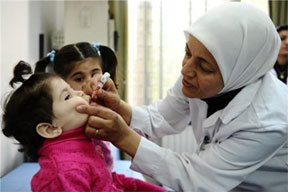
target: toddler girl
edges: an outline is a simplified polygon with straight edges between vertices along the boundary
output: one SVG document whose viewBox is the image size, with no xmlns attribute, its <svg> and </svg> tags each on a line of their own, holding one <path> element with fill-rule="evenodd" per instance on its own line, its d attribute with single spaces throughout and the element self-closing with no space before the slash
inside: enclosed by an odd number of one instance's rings
<svg viewBox="0 0 288 192">
<path fill-rule="evenodd" d="M 110 77 L 115 83 L 116 79 L 116 68 L 118 63 L 117 58 L 113 50 L 106 46 L 95 43 L 91 44 L 87 42 L 80 42 L 78 43 L 66 45 L 59 50 L 53 50 L 45 57 L 36 63 L 35 73 L 48 71 L 47 70 L 48 67 L 52 67 L 54 72 L 60 76 L 75 90 L 82 90 L 86 94 L 91 95 L 92 91 L 91 86 L 92 88 L 91 82 L 95 81 L 100 76 L 105 72 L 110 72 Z M 95 140 L 97 139 L 92 139 L 95 145 L 97 150 L 104 156 L 107 167 L 112 171 L 113 167 L 113 158 L 110 149 L 110 142 Z"/>
<path fill-rule="evenodd" d="M 31 75 L 26 81 L 22 76 L 30 74 L 32 70 L 30 66 L 21 60 L 16 66 L 14 70 L 14 76 L 10 83 L 13 88 L 15 83 L 22 82 L 21 86 L 13 92 L 11 96 L 6 99 L 3 116 L 3 133 L 8 137 L 13 137 L 18 141 L 21 146 L 21 151 L 26 153 L 30 157 L 39 159 L 40 169 L 33 177 L 31 183 L 31 187 L 32 191 L 65 191 L 69 192 L 78 191 L 165 191 L 161 187 L 136 179 L 127 177 L 113 173 L 106 167 L 104 159 L 100 153 L 96 150 L 92 141 L 84 135 L 84 127 L 89 117 L 85 114 L 80 114 L 75 110 L 76 106 L 83 104 L 88 105 L 90 101 L 90 97 L 81 91 L 77 91 L 73 89 L 61 78 L 58 75 L 46 73 L 38 73 Z"/>
</svg>

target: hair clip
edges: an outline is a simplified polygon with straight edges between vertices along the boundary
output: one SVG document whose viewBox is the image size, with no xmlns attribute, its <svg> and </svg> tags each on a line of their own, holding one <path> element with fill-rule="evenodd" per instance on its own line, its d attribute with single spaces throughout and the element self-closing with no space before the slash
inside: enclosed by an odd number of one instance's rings
<svg viewBox="0 0 288 192">
<path fill-rule="evenodd" d="M 92 43 L 92 45 L 95 49 L 96 47 L 97 52 L 101 51 L 100 50 L 100 43 L 96 42 Z"/>
<path fill-rule="evenodd" d="M 54 61 L 56 51 L 54 50 L 52 50 L 46 55 L 50 57 L 50 62 L 53 63 Z"/>
</svg>

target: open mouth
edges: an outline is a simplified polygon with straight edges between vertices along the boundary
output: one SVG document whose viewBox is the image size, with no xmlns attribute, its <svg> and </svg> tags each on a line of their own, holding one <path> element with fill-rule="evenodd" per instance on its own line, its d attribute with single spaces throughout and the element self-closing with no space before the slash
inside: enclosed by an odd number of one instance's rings
<svg viewBox="0 0 288 192">
<path fill-rule="evenodd" d="M 89 101 L 89 105 L 92 106 L 96 106 L 97 105 L 96 100 L 91 97 L 90 97 Z"/>
<path fill-rule="evenodd" d="M 89 99 L 89 105 L 92 105 L 90 104 L 95 102 L 91 96 Z"/>
</svg>

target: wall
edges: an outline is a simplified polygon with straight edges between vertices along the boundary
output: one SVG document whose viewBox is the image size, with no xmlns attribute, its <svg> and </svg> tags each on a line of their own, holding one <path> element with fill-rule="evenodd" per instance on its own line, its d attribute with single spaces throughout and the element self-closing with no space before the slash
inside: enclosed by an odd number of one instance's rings
<svg viewBox="0 0 288 192">
<path fill-rule="evenodd" d="M 1 66 L 1 110 L 3 103 L 3 95 L 7 95 L 7 91 L 10 90 L 7 83 L 12 76 L 12 69 L 13 65 L 17 60 L 21 59 L 28 60 L 28 29 L 27 24 L 29 19 L 28 10 L 28 2 L 1 2 Z M 17 152 L 17 147 L 12 139 L 8 139 L 1 134 L 1 176 L 22 162 L 22 155 Z M 1 111 L 1 118 L 2 116 L 2 109 Z"/>
<path fill-rule="evenodd" d="M 64 44 L 68 44 L 82 41 L 93 42 L 100 42 L 101 44 L 108 45 L 108 0 L 102 0 L 100 1 L 65 1 L 64 6 L 65 13 L 64 16 Z"/>
<path fill-rule="evenodd" d="M 56 17 L 60 17 L 61 22 L 61 11 L 56 9 L 57 4 L 59 8 L 59 2 L 54 1 L 50 2 L 32 1 L 1 1 L 1 51 L 1 79 L 1 109 L 0 114 L 2 118 L 3 97 L 7 95 L 10 90 L 8 83 L 12 76 L 12 71 L 15 64 L 20 60 L 24 60 L 32 64 L 33 64 L 37 61 L 39 56 L 38 39 L 39 33 L 43 33 L 48 35 L 61 24 L 54 22 L 57 21 Z M 7 138 L 1 133 L 1 158 L 0 165 L 1 163 L 0 176 L 2 176 L 23 162 L 23 155 L 17 151 L 18 147 L 13 139 Z M 0 119 L 1 123 L 2 125 L 2 119 Z"/>
<path fill-rule="evenodd" d="M 45 55 L 51 48 L 51 37 L 54 32 L 64 32 L 65 40 L 64 44 L 81 41 L 98 42 L 107 45 L 108 41 L 108 0 L 96 1 L 65 1 L 61 0 L 55 1 L 42 1 L 26 0 L 24 1 L 0 1 L 1 21 L 1 40 L 0 55 L 1 61 L 0 70 L 1 76 L 0 80 L 1 106 L 0 115 L 2 116 L 3 99 L 11 90 L 8 85 L 8 83 L 12 77 L 13 68 L 19 60 L 25 60 L 34 67 L 34 63 L 39 59 L 39 34 L 42 33 L 45 35 Z M 0 175 L 1 177 L 14 168 L 23 162 L 23 155 L 17 151 L 16 141 L 10 138 L 6 138 L 1 132 L 1 140 L 0 144 L 1 150 L 0 166 L 1 164 Z M 2 124 L 2 118 L 0 119 L 0 124 Z"/>
</svg>

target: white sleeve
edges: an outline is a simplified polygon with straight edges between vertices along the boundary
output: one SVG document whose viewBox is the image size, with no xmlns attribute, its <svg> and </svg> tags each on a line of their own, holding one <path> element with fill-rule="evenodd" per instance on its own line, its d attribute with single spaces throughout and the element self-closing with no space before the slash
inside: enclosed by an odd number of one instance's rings
<svg viewBox="0 0 288 192">
<path fill-rule="evenodd" d="M 163 100 L 159 100 L 147 106 L 139 107 L 132 107 L 132 117 L 130 127 L 141 133 L 150 139 L 160 138 L 165 135 L 178 133 L 185 129 L 189 121 L 190 114 L 189 109 L 189 105 L 188 98 L 183 95 L 181 81 L 182 83 L 182 77 L 179 78 L 173 88 L 168 91 L 167 96 Z"/>
<path fill-rule="evenodd" d="M 140 144 L 132 162 L 131 168 L 134 170 L 154 178 L 162 184 L 176 191 L 230 191 L 242 182 L 248 175 L 256 170 L 280 150 L 286 142 L 285 133 L 280 131 L 271 131 L 260 133 L 252 133 L 248 131 L 243 131 L 236 134 L 231 138 L 225 140 L 221 143 L 212 143 L 203 151 L 198 154 L 196 153 L 191 154 L 185 153 L 180 154 L 161 147 L 142 137 Z"/>
<path fill-rule="evenodd" d="M 230 191 L 241 183 L 250 175 L 272 158 L 276 153 L 280 151 L 287 141 L 287 120 L 282 120 L 278 122 L 274 116 L 271 117 L 272 122 L 267 119 L 267 114 L 262 114 L 264 117 L 259 119 L 258 113 L 255 113 L 255 107 L 251 105 L 249 109 L 230 122 L 222 125 L 219 129 L 222 129 L 211 143 L 204 146 L 204 150 L 197 153 L 176 153 L 168 149 L 163 148 L 142 137 L 136 153 L 132 161 L 131 168 L 146 175 L 151 176 L 164 185 L 176 191 Z M 187 99 L 175 96 L 181 92 L 181 82 L 178 81 L 175 86 L 169 92 L 166 98 L 158 103 L 156 109 L 136 109 L 134 119 L 135 127 L 150 135 L 155 134 L 159 136 L 186 128 L 186 126 L 182 124 L 187 116 L 191 115 L 188 108 Z M 278 171 L 287 172 L 287 166 L 284 161 L 282 166 L 286 169 Z M 220 135 L 229 129 L 229 135 Z M 266 118 L 265 122 L 262 118 Z"/>
</svg>

